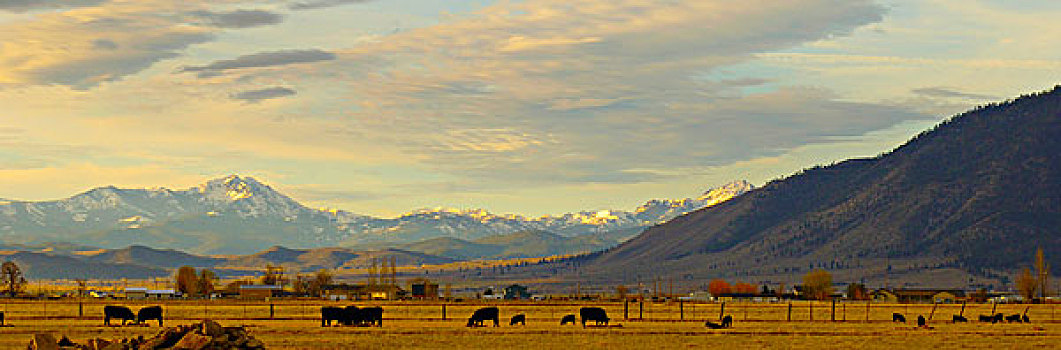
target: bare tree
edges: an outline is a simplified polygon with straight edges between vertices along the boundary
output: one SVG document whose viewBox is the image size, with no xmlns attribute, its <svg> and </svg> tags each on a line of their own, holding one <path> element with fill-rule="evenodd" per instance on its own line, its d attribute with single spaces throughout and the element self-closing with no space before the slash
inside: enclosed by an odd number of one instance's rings
<svg viewBox="0 0 1061 350">
<path fill-rule="evenodd" d="M 188 266 L 183 266 L 178 269 L 175 279 L 176 285 L 176 289 L 182 293 L 189 296 L 193 296 L 198 294 L 198 280 L 197 273 L 194 267 Z"/>
<path fill-rule="evenodd" d="M 213 271 L 205 269 L 200 270 L 199 275 L 197 279 L 197 290 L 204 295 L 208 297 L 215 290 L 214 283 L 217 278 L 216 274 Z"/>
<path fill-rule="evenodd" d="M 0 267 L 0 281 L 5 287 L 5 293 L 12 297 L 16 296 L 25 287 L 26 281 L 20 269 L 17 264 L 11 261 L 5 261 Z"/>
<path fill-rule="evenodd" d="M 1037 279 L 1028 268 L 1024 268 L 1021 274 L 1016 278 L 1015 284 L 1018 291 L 1025 300 L 1030 301 L 1034 298 L 1038 289 L 1038 281 Z"/>
</svg>

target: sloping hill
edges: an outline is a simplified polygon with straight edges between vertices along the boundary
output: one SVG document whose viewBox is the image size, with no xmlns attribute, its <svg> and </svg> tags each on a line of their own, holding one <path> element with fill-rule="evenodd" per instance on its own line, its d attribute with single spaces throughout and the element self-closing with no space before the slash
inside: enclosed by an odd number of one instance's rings
<svg viewBox="0 0 1061 350">
<path fill-rule="evenodd" d="M 134 264 L 89 261 L 69 256 L 47 254 L 27 252 L 19 252 L 4 256 L 4 259 L 13 261 L 19 265 L 27 279 L 109 279 L 114 280 L 123 278 L 140 279 L 169 276 L 170 272 L 164 269 Z"/>
<path fill-rule="evenodd" d="M 90 261 L 111 263 L 134 264 L 174 269 L 185 265 L 197 267 L 212 267 L 226 260 L 225 259 L 198 256 L 179 251 L 166 249 L 162 250 L 141 246 L 134 245 L 121 249 L 105 250 L 97 254 L 85 256 L 85 258 Z"/>
<path fill-rule="evenodd" d="M 666 274 L 688 278 L 797 275 L 817 266 L 864 276 L 896 270 L 919 270 L 955 268 L 978 273 L 996 270 L 1010 271 L 1029 265 L 1036 247 L 1042 247 L 1053 266 L 1061 265 L 1061 87 L 1054 90 L 976 109 L 957 116 L 920 135 L 890 153 L 875 158 L 852 160 L 829 166 L 812 168 L 727 201 L 651 228 L 614 249 L 580 258 L 584 272 L 626 280 L 638 274 Z"/>
</svg>

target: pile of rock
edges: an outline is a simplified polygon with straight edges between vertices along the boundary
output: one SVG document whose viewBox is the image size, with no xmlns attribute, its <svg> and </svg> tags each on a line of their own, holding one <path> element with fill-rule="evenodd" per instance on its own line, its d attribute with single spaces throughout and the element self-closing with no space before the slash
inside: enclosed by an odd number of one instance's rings
<svg viewBox="0 0 1061 350">
<path fill-rule="evenodd" d="M 167 349 L 189 349 L 193 350 L 208 349 L 264 349 L 264 343 L 250 336 L 243 327 L 223 327 L 219 324 L 209 319 L 202 322 L 190 325 L 167 328 L 150 338 L 139 337 L 113 340 L 97 339 L 92 339 L 82 344 L 77 344 L 64 337 L 58 342 L 53 336 L 46 334 L 37 334 L 31 341 L 28 348 L 34 350 L 70 349 L 101 350 Z"/>
</svg>

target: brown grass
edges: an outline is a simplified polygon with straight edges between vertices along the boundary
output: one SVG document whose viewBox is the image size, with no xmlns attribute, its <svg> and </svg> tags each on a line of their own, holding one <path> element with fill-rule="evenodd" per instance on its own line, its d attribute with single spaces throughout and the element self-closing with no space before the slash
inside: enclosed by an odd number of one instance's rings
<svg viewBox="0 0 1061 350">
<path fill-rule="evenodd" d="M 67 301 L 0 301 L 0 310 L 5 312 L 9 327 L 0 328 L 0 348 L 24 347 L 33 333 L 44 332 L 67 335 L 76 341 L 95 337 L 112 338 L 154 334 L 158 329 L 152 321 L 151 326 L 106 327 L 102 325 L 102 306 L 109 304 L 123 304 L 135 308 L 162 303 L 166 311 L 166 326 L 188 324 L 205 317 L 217 320 L 225 326 L 242 325 L 271 348 L 544 348 L 672 348 L 729 346 L 779 348 L 924 348 L 1051 347 L 1061 343 L 1061 305 L 1031 305 L 1028 314 L 1033 324 L 983 324 L 975 322 L 976 316 L 991 312 L 991 304 L 968 304 L 965 315 L 975 321 L 968 324 L 950 324 L 951 315 L 959 312 L 961 305 L 939 305 L 929 323 L 934 329 L 918 329 L 912 324 L 917 315 L 930 315 L 933 305 L 871 305 L 867 323 L 865 303 L 838 304 L 834 323 L 830 303 L 815 303 L 811 322 L 811 305 L 806 302 L 793 303 L 792 322 L 787 321 L 788 304 L 728 303 L 724 310 L 735 319 L 734 329 L 708 331 L 702 324 L 705 319 L 717 319 L 722 304 L 645 303 L 644 320 L 623 320 L 623 303 L 585 303 L 605 307 L 615 323 L 622 324 L 621 328 L 584 329 L 580 326 L 559 326 L 560 316 L 578 311 L 579 303 L 492 303 L 502 308 L 502 327 L 464 328 L 465 319 L 473 310 L 486 304 L 446 304 L 447 320 L 441 320 L 442 302 L 402 302 L 352 303 L 358 305 L 381 304 L 385 310 L 384 328 L 320 327 L 319 310 L 321 306 L 343 306 L 351 303 L 314 300 L 273 302 L 274 319 L 269 319 L 269 301 L 171 301 L 125 303 L 121 301 L 83 303 L 83 317 L 78 317 L 78 303 Z M 507 326 L 507 318 L 518 313 L 527 314 L 527 326 Z M 997 312 L 1008 314 L 1021 313 L 1027 305 L 999 305 Z M 890 322 L 892 312 L 903 312 L 912 323 L 904 325 Z M 638 304 L 630 303 L 629 316 L 637 319 Z"/>
</svg>

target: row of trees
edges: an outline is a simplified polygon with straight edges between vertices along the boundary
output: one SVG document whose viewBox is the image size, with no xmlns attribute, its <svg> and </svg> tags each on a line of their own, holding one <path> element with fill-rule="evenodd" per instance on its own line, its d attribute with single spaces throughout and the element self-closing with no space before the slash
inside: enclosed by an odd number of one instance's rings
<svg viewBox="0 0 1061 350">
<path fill-rule="evenodd" d="M 203 269 L 197 272 L 195 268 L 190 266 L 183 266 L 178 269 L 176 276 L 176 289 L 185 295 L 192 296 L 207 296 L 214 292 L 214 284 L 218 278 L 214 272 L 207 269 Z"/>
</svg>

